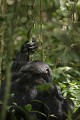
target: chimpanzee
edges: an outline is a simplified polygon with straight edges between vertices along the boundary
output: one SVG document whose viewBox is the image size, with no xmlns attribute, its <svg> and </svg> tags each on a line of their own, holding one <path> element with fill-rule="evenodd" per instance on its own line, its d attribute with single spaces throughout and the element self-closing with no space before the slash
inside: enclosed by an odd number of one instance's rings
<svg viewBox="0 0 80 120">
<path fill-rule="evenodd" d="M 20 106 L 25 106 L 23 105 L 31 104 L 34 111 L 40 111 L 35 113 L 34 112 L 30 114 L 30 116 L 31 120 L 32 120 L 33 117 L 38 120 L 66 120 L 68 114 L 71 109 L 69 106 L 68 102 L 64 99 L 58 86 L 54 85 L 52 85 L 52 80 L 51 71 L 50 67 L 46 63 L 39 61 L 29 61 L 29 57 L 30 53 L 34 53 L 34 52 L 37 48 L 37 44 L 35 40 L 34 38 L 31 43 L 26 42 L 22 47 L 20 51 L 17 54 L 13 62 L 11 69 L 12 78 L 11 79 L 11 91 L 12 97 L 10 97 L 9 102 L 9 104 L 11 104 L 15 103 Z M 40 86 L 43 85 L 46 87 L 42 90 L 40 88 Z M 47 85 L 48 87 L 46 90 Z M 26 120 L 26 118 L 23 119 Z M 41 113 L 43 114 L 38 114 Z M 50 86 L 48 86 L 49 84 Z"/>
</svg>

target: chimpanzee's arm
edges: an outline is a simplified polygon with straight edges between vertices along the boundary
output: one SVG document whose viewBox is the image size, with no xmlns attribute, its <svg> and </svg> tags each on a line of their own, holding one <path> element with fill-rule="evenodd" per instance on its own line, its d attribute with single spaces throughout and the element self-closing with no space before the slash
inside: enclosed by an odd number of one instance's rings
<svg viewBox="0 0 80 120">
<path fill-rule="evenodd" d="M 25 42 L 27 43 L 23 43 L 25 44 L 21 47 L 21 49 L 17 54 L 14 60 L 12 65 L 11 70 L 12 73 L 17 72 L 19 71 L 22 66 L 24 66 L 28 61 L 29 63 L 29 57 L 30 53 L 33 53 L 37 48 L 37 44 L 35 39 L 33 38 L 31 43 Z"/>
</svg>

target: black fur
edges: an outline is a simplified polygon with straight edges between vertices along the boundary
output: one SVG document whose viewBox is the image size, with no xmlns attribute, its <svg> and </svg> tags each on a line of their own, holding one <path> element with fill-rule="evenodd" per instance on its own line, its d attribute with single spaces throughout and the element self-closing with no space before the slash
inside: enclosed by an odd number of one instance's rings
<svg viewBox="0 0 80 120">
<path fill-rule="evenodd" d="M 52 85 L 51 84 L 52 80 L 51 71 L 50 67 L 45 63 L 40 61 L 35 61 L 29 62 L 29 54 L 34 52 L 36 50 L 37 46 L 36 41 L 33 39 L 32 43 L 25 43 L 22 47 L 21 49 L 17 54 L 13 62 L 11 70 L 12 77 L 11 82 L 11 94 L 15 94 L 9 99 L 9 104 L 13 105 L 13 102 L 17 103 L 17 105 L 22 106 L 29 104 L 32 104 L 33 110 L 38 111 L 46 115 L 46 117 L 43 116 L 45 115 L 41 115 L 38 113 L 32 113 L 31 112 L 30 117 L 32 116 L 32 120 L 33 116 L 38 120 L 47 120 L 48 117 L 49 119 L 50 120 L 66 120 L 69 109 L 69 105 L 67 101 L 63 97 L 59 88 L 59 87 Z M 45 87 L 43 90 L 39 89 L 40 85 L 44 85 Z M 47 85 L 48 87 L 46 90 L 46 87 Z M 26 118 L 23 119 L 26 120 Z M 3 85 L 2 88 L 3 90 Z M 48 85 L 50 85 L 49 87 Z M 37 100 L 39 101 L 36 101 Z"/>
</svg>

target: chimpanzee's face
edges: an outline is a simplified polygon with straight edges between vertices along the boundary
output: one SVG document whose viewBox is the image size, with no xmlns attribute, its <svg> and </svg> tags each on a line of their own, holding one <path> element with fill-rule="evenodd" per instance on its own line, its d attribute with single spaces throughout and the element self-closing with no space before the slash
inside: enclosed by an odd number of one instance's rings
<svg viewBox="0 0 80 120">
<path fill-rule="evenodd" d="M 34 62 L 30 62 L 25 65 L 27 66 L 23 66 L 20 71 L 21 72 L 25 75 L 26 80 L 30 80 L 31 83 L 33 83 L 33 82 L 37 84 L 44 84 L 50 82 L 52 78 L 51 77 L 51 70 L 49 66 L 45 63 L 40 61 L 32 61 Z"/>
</svg>

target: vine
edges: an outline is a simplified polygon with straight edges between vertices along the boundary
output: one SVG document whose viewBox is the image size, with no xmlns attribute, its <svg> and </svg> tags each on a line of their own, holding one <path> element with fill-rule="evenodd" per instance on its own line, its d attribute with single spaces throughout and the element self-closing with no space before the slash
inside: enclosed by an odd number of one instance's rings
<svg viewBox="0 0 80 120">
<path fill-rule="evenodd" d="M 42 0 L 40 0 L 40 38 L 39 39 L 41 44 L 40 44 L 42 51 L 42 57 L 43 61 L 45 61 L 45 57 L 43 44 L 42 33 Z"/>
</svg>

